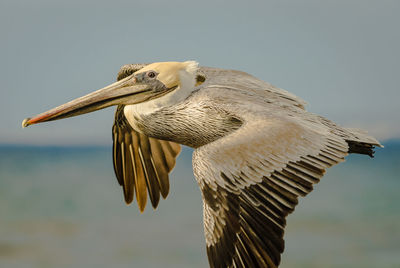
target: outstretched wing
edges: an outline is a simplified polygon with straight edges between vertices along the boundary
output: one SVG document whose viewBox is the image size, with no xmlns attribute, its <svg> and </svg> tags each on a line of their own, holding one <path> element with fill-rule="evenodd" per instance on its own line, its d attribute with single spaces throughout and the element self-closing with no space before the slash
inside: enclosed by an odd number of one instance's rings
<svg viewBox="0 0 400 268">
<path fill-rule="evenodd" d="M 123 187 L 124 197 L 127 204 L 131 203 L 136 192 L 136 197 L 140 211 L 143 211 L 147 202 L 147 191 L 152 205 L 155 209 L 159 203 L 160 195 L 165 199 L 169 192 L 169 179 L 168 174 L 174 167 L 176 158 L 180 151 L 180 146 L 172 142 L 151 138 L 134 130 L 127 121 L 123 111 L 124 105 L 117 106 L 113 128 L 113 159 L 114 169 L 118 182 Z M 143 68 L 147 64 L 128 64 L 121 67 L 117 76 L 117 80 L 120 80 Z"/>
<path fill-rule="evenodd" d="M 123 110 L 124 106 L 118 106 L 113 127 L 113 161 L 115 173 L 119 183 L 123 188 L 125 200 L 128 204 L 132 202 L 134 197 L 134 193 L 136 193 L 136 197 L 140 211 L 144 210 L 147 200 L 147 191 L 153 208 L 156 208 L 159 202 L 160 194 L 165 199 L 169 192 L 169 179 L 168 174 L 174 167 L 176 158 L 180 151 L 180 145 L 172 142 L 151 138 L 134 130 L 129 124 L 124 114 Z"/>
<path fill-rule="evenodd" d="M 193 159 L 194 173 L 202 191 L 204 211 L 204 225 L 208 256 L 211 267 L 277 267 L 280 262 L 280 256 L 284 249 L 284 242 L 283 238 L 287 215 L 293 211 L 298 201 L 298 197 L 306 195 L 313 190 L 313 185 L 319 181 L 327 168 L 342 161 L 348 153 L 348 145 L 344 139 L 330 132 L 328 128 L 317 128 L 307 127 L 307 123 L 298 123 L 294 120 L 281 118 L 276 120 L 255 119 L 244 123 L 242 127 L 225 137 L 197 149 L 194 153 Z"/>
</svg>

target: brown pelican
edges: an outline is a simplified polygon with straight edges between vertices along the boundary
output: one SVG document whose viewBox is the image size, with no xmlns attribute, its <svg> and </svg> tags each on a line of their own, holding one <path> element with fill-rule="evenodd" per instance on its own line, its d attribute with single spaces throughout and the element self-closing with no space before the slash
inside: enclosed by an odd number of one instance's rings
<svg viewBox="0 0 400 268">
<path fill-rule="evenodd" d="M 243 72 L 198 66 L 194 61 L 181 62 L 164 62 L 149 64 L 135 64 L 122 66 L 118 74 L 118 81 L 104 88 L 23 121 L 23 126 L 70 117 L 117 105 L 113 130 L 113 155 L 115 174 L 123 190 L 126 203 L 131 203 L 135 194 L 140 211 L 144 210 L 148 193 L 152 206 L 156 209 L 161 195 L 164 199 L 169 191 L 168 174 L 174 166 L 181 144 L 194 148 L 193 159 L 193 168 L 196 179 L 202 191 L 204 226 L 208 258 L 211 267 L 277 267 L 280 262 L 280 256 L 284 249 L 284 231 L 287 215 L 293 211 L 298 201 L 298 197 L 307 195 L 320 180 L 326 169 L 342 161 L 350 153 L 366 154 L 372 157 L 374 146 L 381 146 L 378 141 L 361 130 L 344 128 L 322 117 L 305 111 L 305 102 L 296 96 Z"/>
</svg>

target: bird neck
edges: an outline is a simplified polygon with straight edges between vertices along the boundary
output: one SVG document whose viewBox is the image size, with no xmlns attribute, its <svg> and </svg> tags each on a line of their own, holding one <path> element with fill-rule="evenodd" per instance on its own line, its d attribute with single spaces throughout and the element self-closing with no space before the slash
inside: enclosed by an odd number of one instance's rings
<svg viewBox="0 0 400 268">
<path fill-rule="evenodd" d="M 131 108 L 126 107 L 124 111 L 127 118 L 132 127 L 137 131 L 151 137 L 159 139 L 172 141 L 181 144 L 195 148 L 205 145 L 228 134 L 237 129 L 242 125 L 242 121 L 234 115 L 223 109 L 211 101 L 201 101 L 201 98 L 196 98 L 196 92 L 195 92 L 183 101 L 174 105 L 162 108 L 150 114 L 143 114 L 139 117 L 131 113 Z"/>
</svg>

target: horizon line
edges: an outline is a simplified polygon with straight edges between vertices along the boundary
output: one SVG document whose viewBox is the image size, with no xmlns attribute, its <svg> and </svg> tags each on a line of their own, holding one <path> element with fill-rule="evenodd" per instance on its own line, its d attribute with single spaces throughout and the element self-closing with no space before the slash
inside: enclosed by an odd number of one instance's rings
<svg viewBox="0 0 400 268">
<path fill-rule="evenodd" d="M 49 147 L 58 148 L 105 148 L 112 147 L 112 142 L 111 142 L 107 144 L 89 144 L 91 143 L 85 144 L 78 143 L 76 144 L 44 144 L 12 143 L 1 143 L 0 141 L 0 148 L 10 147 L 15 148 L 25 148 L 23 147 L 30 148 L 46 148 L 44 147 L 51 148 Z M 382 145 L 388 144 L 399 143 L 400 143 L 400 137 L 398 138 L 390 138 L 380 141 Z M 190 147 L 182 145 L 184 147 L 190 148 Z"/>
</svg>

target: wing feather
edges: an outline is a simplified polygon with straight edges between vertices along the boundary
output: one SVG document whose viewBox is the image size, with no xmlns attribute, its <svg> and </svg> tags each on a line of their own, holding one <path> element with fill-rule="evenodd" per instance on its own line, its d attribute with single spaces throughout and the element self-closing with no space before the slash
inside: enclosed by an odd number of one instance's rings
<svg viewBox="0 0 400 268">
<path fill-rule="evenodd" d="M 157 174 L 157 178 L 159 183 L 160 188 L 160 192 L 163 198 L 164 198 L 168 195 L 169 189 L 169 185 L 168 174 L 170 170 L 169 169 L 167 164 L 166 157 L 162 148 L 159 141 L 155 139 L 149 139 L 151 150 L 153 152 L 151 156 L 151 160 Z"/>
<path fill-rule="evenodd" d="M 177 154 L 176 149 L 171 146 L 171 142 L 166 141 L 158 140 L 162 149 L 164 152 L 164 154 L 167 165 L 169 171 L 173 169 L 175 165 L 175 157 Z"/>
<path fill-rule="evenodd" d="M 150 198 L 153 208 L 157 207 L 160 197 L 159 183 L 159 179 L 155 170 L 156 168 L 151 160 L 151 155 L 152 153 L 150 148 L 150 144 L 148 139 L 144 134 L 139 134 L 140 145 L 138 147 L 138 151 L 141 162 L 143 169 L 146 183 Z"/>
<path fill-rule="evenodd" d="M 180 151 L 180 146 L 172 142 L 151 138 L 134 130 L 129 124 L 123 113 L 123 106 L 118 106 L 113 127 L 113 163 L 116 176 L 119 183 L 123 188 L 125 201 L 128 205 L 133 201 L 135 193 L 140 212 L 144 211 L 147 201 L 148 195 L 153 208 L 157 208 L 160 198 L 160 193 L 163 198 L 166 198 L 169 192 L 169 179 L 168 174 L 173 168 L 177 157 Z"/>
<path fill-rule="evenodd" d="M 201 188 L 204 204 L 204 226 L 207 245 L 207 251 L 211 267 L 278 267 L 285 243 L 283 238 L 287 215 L 293 212 L 300 196 L 304 196 L 311 192 L 314 184 L 319 182 L 328 167 L 343 161 L 348 149 L 345 139 L 321 128 L 312 128 L 288 119 L 281 119 L 272 121 L 255 120 L 246 122 L 242 127 L 229 135 L 195 150 L 193 158 L 194 173 Z"/>
<path fill-rule="evenodd" d="M 134 178 L 133 173 L 134 175 L 134 160 L 131 154 L 130 148 L 128 142 L 128 147 L 126 146 L 127 142 L 122 142 L 121 145 L 122 156 L 123 166 L 123 185 L 124 195 L 126 202 L 132 202 L 134 194 L 135 183 L 133 179 Z"/>
<path fill-rule="evenodd" d="M 134 176 L 136 187 L 136 198 L 138 205 L 140 211 L 143 212 L 147 202 L 147 193 L 145 173 L 145 166 L 143 166 L 143 162 L 140 156 L 140 149 L 139 136 L 137 132 L 132 131 L 133 135 L 132 141 L 129 145 L 130 152 L 134 160 L 134 164 L 135 170 Z M 149 195 L 151 191 L 150 189 Z"/>
</svg>

